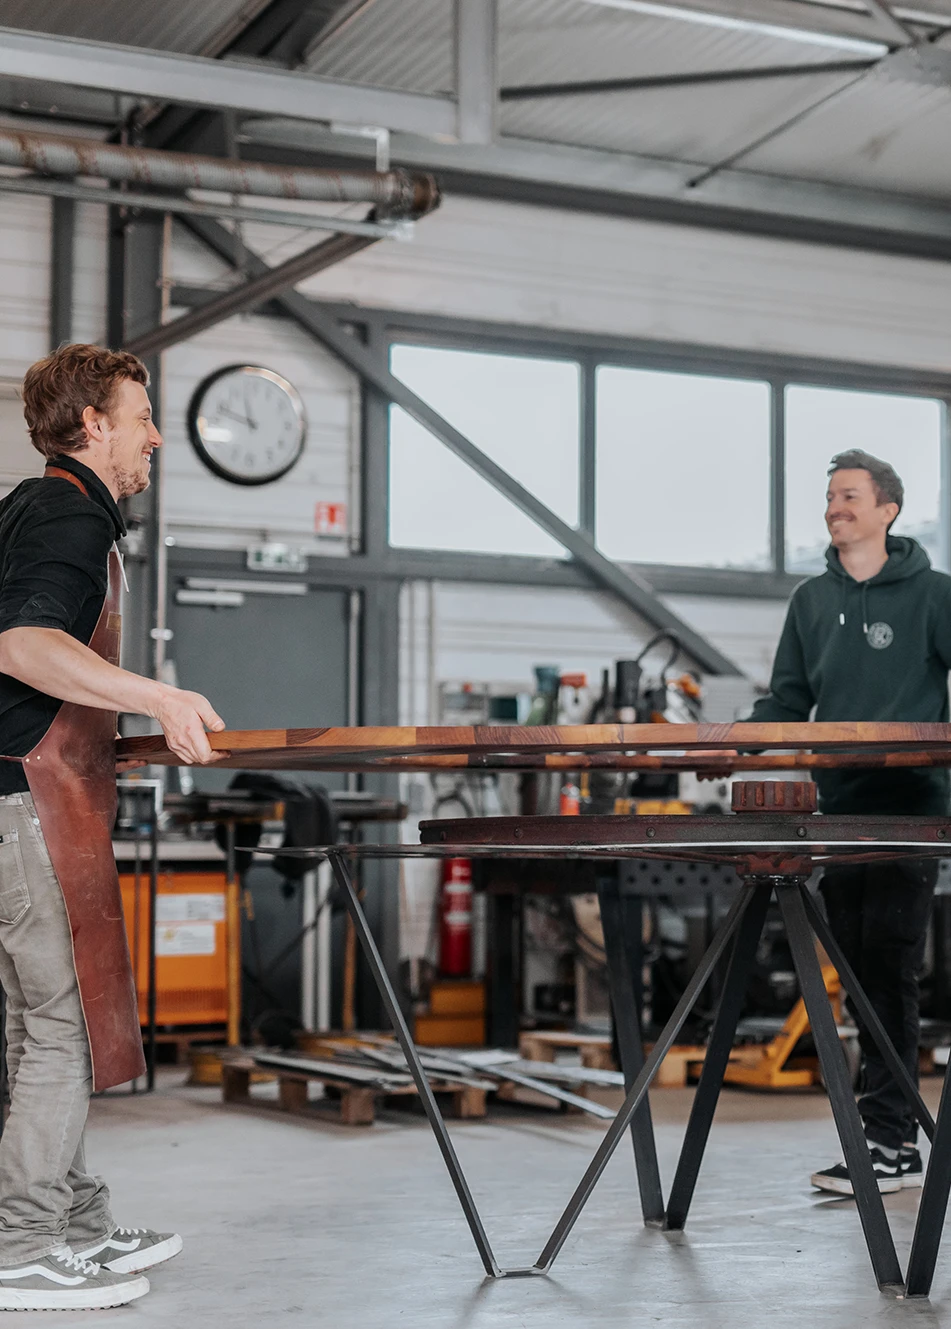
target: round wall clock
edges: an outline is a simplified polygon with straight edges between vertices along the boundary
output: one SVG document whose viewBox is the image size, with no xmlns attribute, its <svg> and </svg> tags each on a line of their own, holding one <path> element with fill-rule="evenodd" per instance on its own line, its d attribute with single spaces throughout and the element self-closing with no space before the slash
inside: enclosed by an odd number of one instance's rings
<svg viewBox="0 0 951 1329">
<path fill-rule="evenodd" d="M 244 485 L 262 485 L 278 479 L 293 467 L 302 454 L 306 435 L 306 418 L 301 397 L 291 383 L 275 372 L 258 366 L 234 365 L 222 368 L 206 378 L 196 388 L 188 407 L 188 424 L 191 441 L 202 462 L 216 475 L 232 483 Z"/>
</svg>

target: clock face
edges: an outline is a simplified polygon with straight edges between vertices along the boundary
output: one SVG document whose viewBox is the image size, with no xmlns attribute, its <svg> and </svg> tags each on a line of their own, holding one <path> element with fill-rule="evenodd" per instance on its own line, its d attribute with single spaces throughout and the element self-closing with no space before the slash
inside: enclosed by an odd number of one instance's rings
<svg viewBox="0 0 951 1329">
<path fill-rule="evenodd" d="M 302 454 L 306 433 L 306 422 L 302 400 L 295 388 L 283 377 L 265 368 L 243 365 L 221 369 L 200 383 L 189 406 L 188 419 L 191 440 L 200 458 L 212 472 L 229 482 L 246 485 L 260 485 L 276 480 L 290 470 Z"/>
</svg>

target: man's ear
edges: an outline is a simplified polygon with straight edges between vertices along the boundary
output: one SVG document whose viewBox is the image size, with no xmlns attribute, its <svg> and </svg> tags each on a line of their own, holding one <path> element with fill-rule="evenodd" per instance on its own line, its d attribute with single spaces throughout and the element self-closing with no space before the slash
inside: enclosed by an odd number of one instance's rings
<svg viewBox="0 0 951 1329">
<path fill-rule="evenodd" d="M 890 502 L 883 505 L 887 520 L 887 526 L 890 527 L 898 517 L 900 509 L 897 503 Z"/>
<path fill-rule="evenodd" d="M 86 406 L 82 412 L 81 419 L 86 431 L 88 441 L 104 439 L 104 425 L 105 417 L 92 406 Z"/>
</svg>

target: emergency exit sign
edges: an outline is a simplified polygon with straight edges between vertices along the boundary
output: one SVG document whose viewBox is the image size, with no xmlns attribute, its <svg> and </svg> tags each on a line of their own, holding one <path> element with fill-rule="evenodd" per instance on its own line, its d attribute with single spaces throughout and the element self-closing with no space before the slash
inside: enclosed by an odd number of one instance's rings
<svg viewBox="0 0 951 1329">
<path fill-rule="evenodd" d="M 345 536 L 347 532 L 347 504 L 342 502 L 333 502 L 321 501 L 316 504 L 315 517 L 315 529 L 317 534 L 328 536 Z"/>
</svg>

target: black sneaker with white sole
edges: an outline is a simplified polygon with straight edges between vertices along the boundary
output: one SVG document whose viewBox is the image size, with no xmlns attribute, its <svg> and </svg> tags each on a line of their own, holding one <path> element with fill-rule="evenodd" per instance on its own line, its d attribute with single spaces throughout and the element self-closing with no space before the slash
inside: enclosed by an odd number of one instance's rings
<svg viewBox="0 0 951 1329">
<path fill-rule="evenodd" d="M 921 1187 L 923 1183 L 923 1166 L 921 1156 L 917 1148 L 906 1145 L 901 1148 L 900 1156 L 902 1188 L 912 1188 Z"/>
<path fill-rule="evenodd" d="M 143 1271 L 174 1257 L 183 1249 L 183 1238 L 177 1233 L 161 1233 L 146 1229 L 117 1227 L 110 1236 L 78 1252 L 83 1259 L 97 1261 L 110 1271 L 126 1274 Z"/>
<path fill-rule="evenodd" d="M 882 1194 L 896 1192 L 903 1188 L 904 1165 L 901 1155 L 889 1160 L 878 1147 L 871 1146 L 869 1151 L 878 1188 Z M 811 1184 L 821 1190 L 844 1195 L 854 1195 L 853 1185 L 845 1163 L 839 1164 L 811 1175 Z M 915 1185 L 910 1180 L 907 1185 Z M 918 1163 L 920 1176 L 920 1157 Z"/>
<path fill-rule="evenodd" d="M 32 1310 L 67 1311 L 105 1309 L 126 1304 L 145 1295 L 150 1289 L 148 1279 L 141 1275 L 122 1274 L 105 1269 L 101 1265 L 84 1260 L 64 1244 L 49 1254 L 21 1265 L 0 1267 L 0 1310 Z"/>
</svg>

